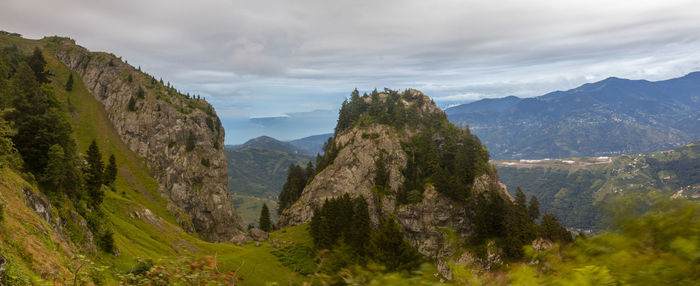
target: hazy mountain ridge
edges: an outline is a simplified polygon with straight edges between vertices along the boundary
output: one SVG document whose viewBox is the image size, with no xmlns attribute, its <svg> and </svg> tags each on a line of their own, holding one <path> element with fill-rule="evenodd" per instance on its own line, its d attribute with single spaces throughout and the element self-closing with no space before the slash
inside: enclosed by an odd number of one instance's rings
<svg viewBox="0 0 700 286">
<path fill-rule="evenodd" d="M 449 120 L 459 125 L 467 125 L 481 138 L 495 159 L 546 158 L 561 158 L 579 156 L 606 156 L 627 153 L 643 153 L 672 148 L 700 139 L 700 75 L 699 71 L 679 78 L 655 82 L 610 78 L 598 82 L 585 84 L 575 89 L 553 92 L 534 98 L 509 97 L 497 99 L 487 99 L 446 109 Z"/>
<path fill-rule="evenodd" d="M 241 149 L 247 147 L 258 148 L 262 149 L 275 150 L 282 152 L 287 153 L 298 155 L 309 155 L 307 156 L 315 155 L 315 153 L 308 152 L 304 149 L 297 146 L 290 141 L 290 142 L 281 141 L 271 137 L 267 136 L 261 136 L 249 140 L 242 144 L 238 145 L 227 145 L 226 148 L 233 150 Z"/>
<path fill-rule="evenodd" d="M 292 144 L 298 148 L 302 149 L 309 153 L 314 155 L 316 154 L 323 153 L 323 146 L 328 140 L 328 138 L 333 137 L 333 133 L 327 133 L 325 134 L 314 135 L 302 138 L 289 141 L 288 142 Z"/>
</svg>

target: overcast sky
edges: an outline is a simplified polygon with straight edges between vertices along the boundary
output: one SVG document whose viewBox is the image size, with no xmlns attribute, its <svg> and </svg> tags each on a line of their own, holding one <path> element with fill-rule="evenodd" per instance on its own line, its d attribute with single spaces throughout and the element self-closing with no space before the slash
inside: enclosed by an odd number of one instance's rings
<svg viewBox="0 0 700 286">
<path fill-rule="evenodd" d="M 476 0 L 468 1 L 326 1 L 263 1 L 200 0 L 196 1 L 90 0 L 70 1 L 0 0 L 0 29 L 20 33 L 32 39 L 50 35 L 68 36 L 91 50 L 112 52 L 147 72 L 172 83 L 181 91 L 202 94 L 215 106 L 227 129 L 227 143 L 238 143 L 262 134 L 287 139 L 332 131 L 333 118 L 297 130 L 271 129 L 256 121 L 247 125 L 248 118 L 303 115 L 315 110 L 335 110 L 352 89 L 368 90 L 387 87 L 394 89 L 417 88 L 434 98 L 442 106 L 489 97 L 518 96 L 536 96 L 555 90 L 564 90 L 612 76 L 627 78 L 657 80 L 681 76 L 700 69 L 700 0 L 577 1 Z"/>
</svg>

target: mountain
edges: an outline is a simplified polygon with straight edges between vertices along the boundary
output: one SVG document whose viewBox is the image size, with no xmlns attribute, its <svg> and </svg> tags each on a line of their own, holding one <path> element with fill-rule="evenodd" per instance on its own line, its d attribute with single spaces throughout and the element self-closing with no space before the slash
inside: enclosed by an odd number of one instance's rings
<svg viewBox="0 0 700 286">
<path fill-rule="evenodd" d="M 261 137 L 254 138 L 247 141 L 244 144 L 238 145 L 227 146 L 227 149 L 231 149 L 234 150 L 249 147 L 270 150 L 274 150 L 286 153 L 298 155 L 306 155 L 310 156 L 315 154 L 298 147 L 290 142 L 284 142 L 268 136 L 259 136 Z"/>
<path fill-rule="evenodd" d="M 267 136 L 252 139 L 241 145 L 227 146 L 226 155 L 228 162 L 228 188 L 233 196 L 234 206 L 245 224 L 257 225 L 263 202 L 267 203 L 271 210 L 276 210 L 278 196 L 286 179 L 289 166 L 293 164 L 300 165 L 305 165 L 315 158 L 306 152 L 287 142 L 283 142 Z M 277 221 L 277 213 L 273 211 L 272 217 L 273 221 Z"/>
<path fill-rule="evenodd" d="M 601 220 L 606 214 L 604 208 L 606 203 L 616 196 L 621 194 L 659 192 L 674 198 L 682 197 L 694 200 L 700 200 L 700 141 L 679 148 L 645 154 L 628 154 L 616 157 L 593 157 L 539 160 L 493 161 L 498 170 L 500 180 L 506 184 L 511 191 L 520 186 L 527 195 L 534 195 L 538 198 L 542 211 L 556 214 L 565 226 L 582 229 L 601 229 Z"/>
<path fill-rule="evenodd" d="M 497 99 L 487 99 L 446 109 L 448 119 L 458 125 L 468 125 L 473 132 L 481 138 L 495 159 L 524 159 L 559 158 L 585 156 L 610 156 L 628 153 L 645 153 L 673 148 L 700 139 L 700 96 L 697 92 L 700 87 L 700 72 L 694 72 L 683 77 L 656 82 L 610 78 L 598 82 L 585 84 L 577 88 L 566 91 L 558 91 L 534 98 L 518 98 L 513 96 Z"/>
<path fill-rule="evenodd" d="M 209 109 L 206 102 L 192 100 L 160 83 L 155 84 L 150 76 L 131 67 L 112 54 L 88 52 L 66 38 L 54 37 L 32 40 L 0 32 L 0 177 L 0 285 L 41 285 L 51 281 L 57 284 L 93 284 L 98 285 L 139 284 L 130 279 L 146 279 L 145 272 L 151 268 L 170 273 L 187 273 L 168 277 L 173 284 L 192 285 L 190 277 L 213 276 L 236 271 L 235 277 L 245 276 L 244 284 L 259 285 L 272 281 L 301 284 L 302 276 L 280 264 L 270 242 L 261 242 L 261 247 L 243 243 L 249 236 L 239 231 L 234 242 L 210 243 L 224 239 L 224 233 L 237 233 L 240 220 L 235 216 L 226 216 L 229 221 L 221 223 L 208 216 L 232 209 L 225 181 L 220 183 L 219 174 L 226 167 L 222 151 L 215 148 L 216 137 L 223 141 L 223 135 L 216 132 L 216 115 L 212 108 L 204 117 L 200 108 Z M 93 166 L 92 145 L 97 147 L 106 166 L 112 154 L 118 170 L 113 180 L 93 188 L 89 187 L 98 176 L 89 176 L 95 168 L 76 168 L 75 163 Z M 271 238 L 303 245 L 309 238 L 299 234 L 272 233 Z M 168 154 L 154 154 L 161 146 L 160 132 L 173 132 L 173 138 L 166 143 Z M 133 114 L 119 114 L 128 110 L 131 94 L 136 98 Z M 195 204 L 184 210 L 178 205 L 185 197 Z M 70 63 L 82 59 L 76 71 L 70 69 L 60 58 Z M 128 83 L 141 83 L 144 91 L 142 99 L 138 89 Z M 164 167 L 158 160 L 168 160 L 168 155 L 176 160 Z M 65 180 L 64 174 L 72 176 L 77 169 L 77 180 Z M 212 232 L 199 227 L 217 223 Z M 190 268 L 207 260 L 209 266 Z M 49 155 L 47 164 L 35 164 L 47 158 L 39 155 Z M 125 95 L 127 103 L 116 108 Z M 216 229 L 227 226 L 231 228 L 219 233 Z M 51 128 L 28 128 L 40 124 Z M 179 134 L 190 129 L 193 136 Z M 118 117 L 131 124 L 115 122 Z M 168 182 L 174 182 L 173 190 L 168 189 Z M 148 127 L 157 121 L 156 130 Z M 40 158 L 33 161 L 24 158 Z"/>
<path fill-rule="evenodd" d="M 187 230 L 199 232 L 212 241 L 225 241 L 243 232 L 243 227 L 230 203 L 230 197 L 226 191 L 227 177 L 227 163 L 223 148 L 224 131 L 212 106 L 204 101 L 187 96 L 143 73 L 110 54 L 91 52 L 69 40 L 60 40 L 56 43 L 56 58 L 81 77 L 86 87 L 104 107 L 112 124 L 122 140 L 134 152 L 144 158 L 160 183 L 160 191 L 172 201 L 171 212 L 177 215 L 180 225 Z"/>
<path fill-rule="evenodd" d="M 333 133 L 329 133 L 325 134 L 315 135 L 311 136 L 302 138 L 289 141 L 288 142 L 300 149 L 304 150 L 308 153 L 315 155 L 323 152 L 323 145 L 327 142 L 330 137 L 333 137 Z"/>
<path fill-rule="evenodd" d="M 316 211 L 323 208 L 332 199 L 343 200 L 344 195 L 365 200 L 368 206 L 369 219 L 375 228 L 388 218 L 397 222 L 401 229 L 405 230 L 405 238 L 423 255 L 432 259 L 446 259 L 461 249 L 449 243 L 443 231 L 453 233 L 459 242 L 473 230 L 475 202 L 478 194 L 490 194 L 510 200 L 503 184 L 499 183 L 487 162 L 488 154 L 476 137 L 448 122 L 446 116 L 427 96 L 416 90 L 408 90 L 402 93 L 391 91 L 361 96 L 355 91 L 348 102 L 341 108 L 335 135 L 326 147 L 323 157 L 319 158 L 313 174 L 299 170 L 298 175 L 305 177 L 300 180 L 291 172 L 288 183 L 292 185 L 280 194 L 280 205 L 283 209 L 277 227 L 287 227 L 306 223 L 312 220 Z M 459 159 L 452 160 L 452 155 Z"/>
</svg>

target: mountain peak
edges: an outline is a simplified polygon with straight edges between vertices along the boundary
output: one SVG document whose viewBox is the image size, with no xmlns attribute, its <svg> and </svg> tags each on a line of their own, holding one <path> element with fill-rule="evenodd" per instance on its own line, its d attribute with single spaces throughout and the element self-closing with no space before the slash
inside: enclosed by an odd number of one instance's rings
<svg viewBox="0 0 700 286">
<path fill-rule="evenodd" d="M 284 142 L 276 139 L 272 137 L 263 135 L 249 140 L 243 144 L 234 146 L 227 147 L 230 149 L 253 148 L 257 148 L 270 150 L 274 150 L 278 151 L 292 154 L 305 155 L 310 155 L 310 153 L 304 150 L 299 148 L 288 142 Z"/>
</svg>

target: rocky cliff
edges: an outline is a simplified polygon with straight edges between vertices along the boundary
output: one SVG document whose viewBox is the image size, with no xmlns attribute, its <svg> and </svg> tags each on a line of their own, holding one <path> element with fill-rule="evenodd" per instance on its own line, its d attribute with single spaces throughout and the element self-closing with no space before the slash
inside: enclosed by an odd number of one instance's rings
<svg viewBox="0 0 700 286">
<path fill-rule="evenodd" d="M 397 193 L 406 179 L 402 172 L 408 164 L 409 156 L 402 145 L 415 135 L 424 131 L 426 127 L 408 123 L 401 128 L 387 124 L 373 123 L 370 124 L 355 124 L 353 128 L 336 133 L 335 144 L 341 149 L 331 164 L 314 176 L 313 180 L 305 187 L 300 198 L 283 212 L 278 223 L 280 227 L 302 224 L 311 220 L 314 208 L 320 208 L 326 199 L 337 197 L 347 193 L 352 197 L 363 196 L 368 203 L 372 224 L 376 226 L 381 218 L 392 215 L 404 228 L 407 238 L 422 254 L 432 258 L 439 258 L 455 255 L 447 242 L 448 236 L 446 228 L 464 238 L 472 232 L 471 221 L 473 217 L 473 201 L 456 201 L 436 191 L 435 187 L 428 183 L 422 195 L 422 200 L 406 204 L 397 204 Z M 400 103 L 408 110 L 413 107 L 419 121 L 431 117 L 449 125 L 444 114 L 427 96 L 416 90 L 409 90 L 401 94 Z M 485 173 L 477 177 L 470 187 L 472 194 L 489 191 L 496 191 L 507 197 L 505 185 L 501 184 L 494 173 Z M 380 158 L 384 160 L 389 177 L 387 186 L 390 191 L 380 193 L 376 191 L 374 179 L 377 169 L 375 162 Z M 445 141 L 439 133 L 432 136 L 434 141 Z M 378 97 L 384 102 L 388 95 L 383 93 Z M 369 103 L 370 99 L 366 97 L 363 99 Z"/>
<path fill-rule="evenodd" d="M 111 54 L 91 52 L 67 39 L 57 44 L 56 57 L 81 77 L 86 88 L 103 105 L 109 119 L 124 143 L 134 152 L 143 158 L 160 185 L 159 189 L 162 196 L 169 200 L 168 208 L 185 230 L 202 234 L 207 240 L 219 242 L 228 240 L 232 237 L 243 232 L 243 226 L 234 209 L 227 188 L 227 163 L 224 151 L 224 131 L 213 108 L 204 101 L 184 94 L 125 63 Z"/>
</svg>

